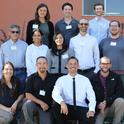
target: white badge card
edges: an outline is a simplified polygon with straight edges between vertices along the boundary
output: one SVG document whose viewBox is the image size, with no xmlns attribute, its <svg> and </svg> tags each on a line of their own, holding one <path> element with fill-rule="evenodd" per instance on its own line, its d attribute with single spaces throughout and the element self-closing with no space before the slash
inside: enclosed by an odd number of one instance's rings
<svg viewBox="0 0 124 124">
<path fill-rule="evenodd" d="M 63 57 L 61 58 L 65 59 L 69 58 L 68 54 L 65 54 L 61 56 Z"/>
<path fill-rule="evenodd" d="M 112 46 L 116 46 L 116 42 L 111 42 L 110 45 Z"/>
<path fill-rule="evenodd" d="M 40 90 L 39 95 L 45 96 L 45 92 L 46 93 L 44 90 Z"/>
<path fill-rule="evenodd" d="M 11 50 L 16 50 L 17 49 L 15 45 L 13 45 L 12 47 L 11 45 Z"/>
<path fill-rule="evenodd" d="M 34 29 L 38 29 L 38 24 L 33 24 L 32 27 Z"/>
<path fill-rule="evenodd" d="M 67 30 L 72 28 L 72 25 L 69 25 L 67 26 L 66 27 Z"/>
</svg>

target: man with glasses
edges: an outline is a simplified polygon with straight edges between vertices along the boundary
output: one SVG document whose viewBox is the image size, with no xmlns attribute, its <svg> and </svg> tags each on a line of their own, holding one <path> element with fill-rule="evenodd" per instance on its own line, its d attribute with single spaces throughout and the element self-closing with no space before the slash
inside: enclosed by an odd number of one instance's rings
<svg viewBox="0 0 124 124">
<path fill-rule="evenodd" d="M 112 20 L 109 25 L 109 29 L 111 34 L 110 37 L 103 39 L 100 44 L 100 51 L 101 57 L 104 56 L 108 56 L 110 59 L 112 63 L 112 67 L 111 70 L 115 72 L 120 75 L 120 76 L 122 80 L 124 85 L 124 37 L 122 36 L 121 35 L 121 24 L 120 22 L 116 20 Z"/>
<path fill-rule="evenodd" d="M 96 73 L 99 69 L 99 50 L 97 41 L 95 37 L 91 36 L 87 33 L 88 26 L 89 24 L 88 25 L 88 20 L 86 19 L 81 19 L 78 26 L 80 31 L 79 34 L 74 37 L 70 40 L 70 44 L 69 48 L 73 50 L 74 50 L 76 58 L 79 60 L 79 68 L 78 73 L 79 73 L 88 77 L 89 77 L 94 73 Z"/>
<path fill-rule="evenodd" d="M 96 74 L 95 74 L 90 78 L 94 91 L 95 91 L 97 104 L 96 105 L 96 124 L 103 124 L 104 119 L 107 117 L 113 117 L 113 123 L 111 124 L 121 124 L 121 121 L 124 115 L 124 90 L 121 79 L 120 78 L 116 73 L 114 73 L 111 71 L 110 70 L 112 66 L 112 64 L 109 58 L 104 56 L 104 57 L 101 58 L 100 63 L 100 71 Z"/>
<path fill-rule="evenodd" d="M 9 31 L 9 35 L 10 39 L 6 41 L 6 42 L 1 45 L 2 57 L 3 64 L 4 63 L 8 61 L 12 62 L 15 68 L 15 76 L 17 76 L 19 78 L 22 85 L 22 90 L 24 90 L 24 86 L 25 82 L 24 84 L 27 74 L 26 76 L 25 56 L 27 45 L 28 47 L 27 43 L 19 39 L 20 33 L 20 27 L 18 25 L 14 24 L 12 24 L 11 26 L 10 24 Z"/>
</svg>

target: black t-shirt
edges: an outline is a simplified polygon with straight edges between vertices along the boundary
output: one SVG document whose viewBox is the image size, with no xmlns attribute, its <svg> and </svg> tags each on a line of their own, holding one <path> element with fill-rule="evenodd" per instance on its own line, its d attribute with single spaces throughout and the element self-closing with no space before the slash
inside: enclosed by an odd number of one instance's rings
<svg viewBox="0 0 124 124">
<path fill-rule="evenodd" d="M 37 74 L 39 73 L 35 73 L 33 74 L 29 77 L 27 81 L 26 86 L 25 92 L 27 93 L 31 93 L 32 95 L 48 104 L 50 108 L 52 101 L 52 96 L 51 96 L 54 85 L 56 80 L 57 80 L 57 76 L 53 74 L 47 73 L 47 75 L 45 79 L 43 81 L 42 78 Z"/>
<path fill-rule="evenodd" d="M 1 84 L 1 80 L 0 83 L 0 104 L 4 105 L 8 107 L 11 107 L 14 102 L 15 102 L 18 97 L 18 96 L 22 94 L 22 92 L 20 92 L 20 81 L 16 78 L 14 78 L 15 82 L 12 82 L 12 88 L 10 88 L 6 85 L 5 84 Z"/>
</svg>

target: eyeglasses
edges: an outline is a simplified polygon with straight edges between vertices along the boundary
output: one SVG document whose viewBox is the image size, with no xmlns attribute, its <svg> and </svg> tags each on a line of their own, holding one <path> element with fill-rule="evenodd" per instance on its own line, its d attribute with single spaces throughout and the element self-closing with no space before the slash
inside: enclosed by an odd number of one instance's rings
<svg viewBox="0 0 124 124">
<path fill-rule="evenodd" d="M 11 33 L 12 33 L 15 34 L 13 33 L 19 34 L 19 31 L 11 31 Z"/>
<path fill-rule="evenodd" d="M 88 26 L 88 23 L 80 23 L 80 25 L 83 25 Z"/>
<path fill-rule="evenodd" d="M 100 63 L 103 65 L 108 65 L 112 63 L 110 63 Z"/>
</svg>

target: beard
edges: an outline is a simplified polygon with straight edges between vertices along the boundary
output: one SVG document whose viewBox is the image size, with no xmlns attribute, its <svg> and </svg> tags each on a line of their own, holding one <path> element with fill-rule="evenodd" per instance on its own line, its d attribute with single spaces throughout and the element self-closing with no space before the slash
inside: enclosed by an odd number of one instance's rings
<svg viewBox="0 0 124 124">
<path fill-rule="evenodd" d="M 102 69 L 101 67 L 101 71 L 104 73 L 107 73 L 111 70 L 107 69 Z"/>
</svg>

